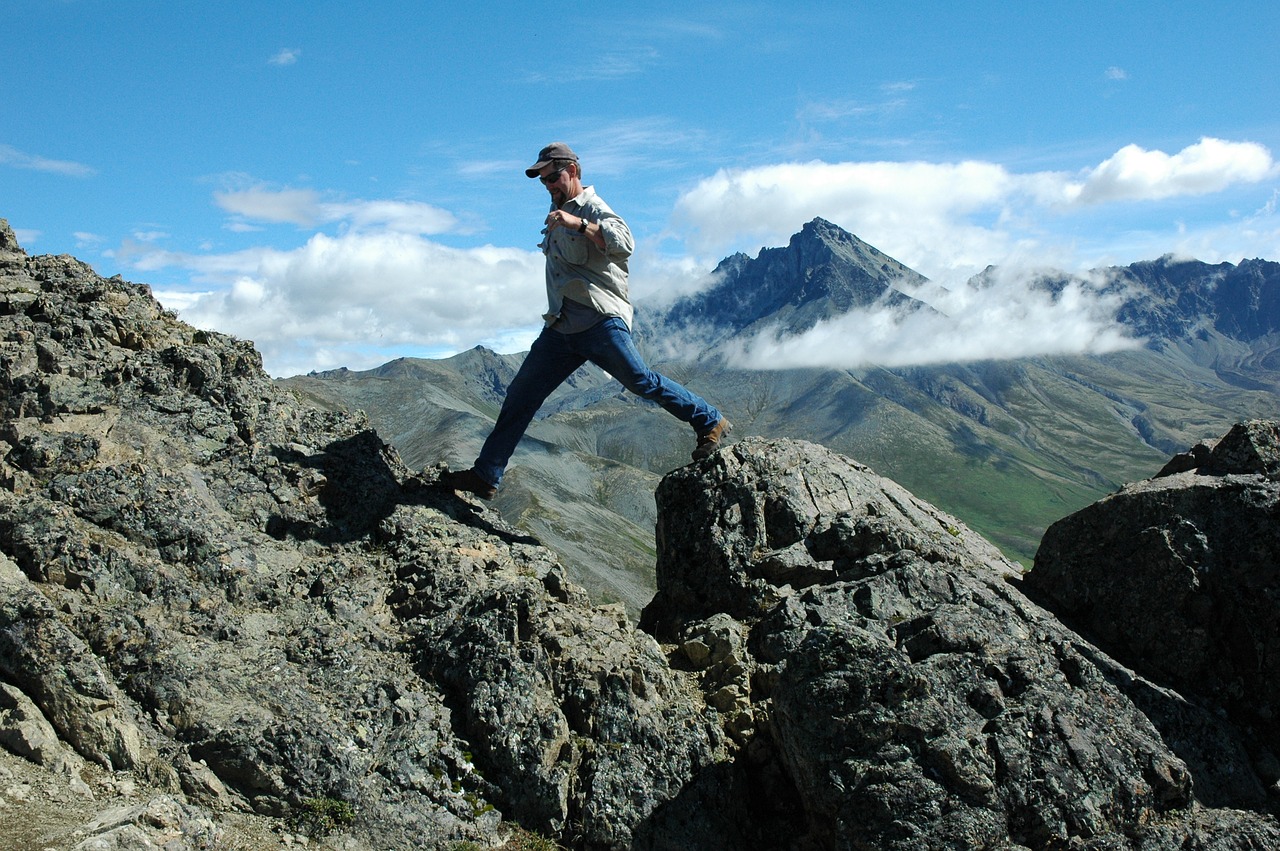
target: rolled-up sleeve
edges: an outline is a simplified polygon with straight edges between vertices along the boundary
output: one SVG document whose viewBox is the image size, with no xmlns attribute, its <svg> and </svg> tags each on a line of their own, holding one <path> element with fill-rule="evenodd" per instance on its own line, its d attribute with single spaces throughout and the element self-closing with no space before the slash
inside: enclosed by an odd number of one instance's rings
<svg viewBox="0 0 1280 851">
<path fill-rule="evenodd" d="M 600 228 L 605 244 L 605 254 L 612 259 L 628 259 L 634 250 L 634 239 L 625 221 L 611 210 L 601 216 L 597 223 Z"/>
</svg>

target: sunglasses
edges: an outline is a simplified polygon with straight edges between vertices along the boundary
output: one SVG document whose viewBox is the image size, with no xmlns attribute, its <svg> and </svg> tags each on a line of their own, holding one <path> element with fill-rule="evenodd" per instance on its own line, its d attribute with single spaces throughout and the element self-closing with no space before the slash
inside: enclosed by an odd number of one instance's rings
<svg viewBox="0 0 1280 851">
<path fill-rule="evenodd" d="M 550 185 L 557 182 L 565 169 L 561 168 L 548 175 L 540 175 L 539 180 L 545 185 Z"/>
</svg>

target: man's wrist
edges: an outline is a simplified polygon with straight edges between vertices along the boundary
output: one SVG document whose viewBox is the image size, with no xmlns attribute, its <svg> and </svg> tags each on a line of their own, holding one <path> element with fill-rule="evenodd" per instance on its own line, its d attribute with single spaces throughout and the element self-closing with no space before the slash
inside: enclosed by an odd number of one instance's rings
<svg viewBox="0 0 1280 851">
<path fill-rule="evenodd" d="M 582 234 L 586 234 L 587 229 L 589 222 L 584 218 L 580 219 L 580 224 L 578 228 L 578 232 Z"/>
</svg>

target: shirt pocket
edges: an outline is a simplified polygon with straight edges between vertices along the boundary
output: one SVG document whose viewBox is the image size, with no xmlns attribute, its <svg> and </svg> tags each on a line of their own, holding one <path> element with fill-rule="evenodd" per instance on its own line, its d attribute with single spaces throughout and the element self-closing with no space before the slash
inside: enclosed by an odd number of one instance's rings
<svg viewBox="0 0 1280 851">
<path fill-rule="evenodd" d="M 556 234 L 553 244 L 554 249 L 562 260 L 573 265 L 587 265 L 589 254 L 586 236 L 570 233 L 561 229 L 561 233 Z"/>
</svg>

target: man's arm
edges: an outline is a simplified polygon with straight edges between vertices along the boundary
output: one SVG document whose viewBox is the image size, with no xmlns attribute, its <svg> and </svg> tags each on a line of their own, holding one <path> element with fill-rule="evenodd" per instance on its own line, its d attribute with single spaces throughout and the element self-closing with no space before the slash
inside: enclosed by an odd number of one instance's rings
<svg viewBox="0 0 1280 851">
<path fill-rule="evenodd" d="M 599 241 L 591 240 L 610 258 L 626 260 L 634 251 L 634 239 L 626 222 L 614 212 L 606 207 L 600 214 L 598 219 L 588 225 L 588 234 L 599 233 Z"/>
<path fill-rule="evenodd" d="M 598 248 L 602 251 L 606 251 L 605 233 L 602 226 L 598 223 L 588 222 L 584 219 L 580 220 L 585 222 L 585 229 L 580 229 L 583 234 Z"/>
</svg>

